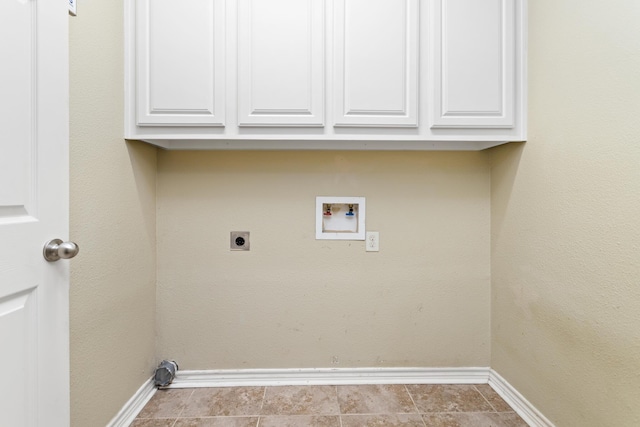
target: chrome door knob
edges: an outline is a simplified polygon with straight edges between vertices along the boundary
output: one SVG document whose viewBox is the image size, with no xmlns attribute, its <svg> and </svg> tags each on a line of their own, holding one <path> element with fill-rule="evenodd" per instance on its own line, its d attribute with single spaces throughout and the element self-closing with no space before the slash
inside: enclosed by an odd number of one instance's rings
<svg viewBox="0 0 640 427">
<path fill-rule="evenodd" d="M 58 261 L 60 259 L 69 259 L 75 257 L 79 251 L 79 247 L 76 243 L 72 242 L 64 242 L 59 239 L 53 239 L 46 243 L 43 250 L 43 254 L 45 259 L 50 262 Z"/>
</svg>

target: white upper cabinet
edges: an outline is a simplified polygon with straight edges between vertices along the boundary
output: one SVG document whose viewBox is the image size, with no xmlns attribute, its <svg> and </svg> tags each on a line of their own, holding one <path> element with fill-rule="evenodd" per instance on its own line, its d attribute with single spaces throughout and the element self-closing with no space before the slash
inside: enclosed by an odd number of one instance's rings
<svg viewBox="0 0 640 427">
<path fill-rule="evenodd" d="M 407 127 L 418 127 L 419 25 L 418 0 L 335 0 L 334 39 L 334 55 L 335 67 L 334 126 Z"/>
<path fill-rule="evenodd" d="M 168 149 L 425 150 L 479 150 L 512 141 L 526 141 L 526 0 L 192 0 L 179 2 L 167 0 L 125 0 L 126 69 L 125 138 L 145 141 Z"/>
<path fill-rule="evenodd" d="M 136 75 L 136 122 L 138 126 L 165 126 L 178 125 L 201 126 L 224 126 L 225 114 L 225 69 L 224 65 L 225 45 L 225 19 L 224 0 L 191 0 L 187 3 L 168 0 L 137 0 L 135 13 Z"/>
<path fill-rule="evenodd" d="M 325 9 L 324 0 L 238 0 L 238 82 L 237 86 L 238 100 L 238 126 L 324 126 L 324 80 Z"/>
<path fill-rule="evenodd" d="M 433 73 L 435 81 L 434 110 L 433 127 L 448 128 L 480 128 L 485 127 L 510 128 L 515 126 L 514 116 L 515 110 L 515 13 L 513 0 L 436 0 L 433 18 L 434 48 Z"/>
</svg>

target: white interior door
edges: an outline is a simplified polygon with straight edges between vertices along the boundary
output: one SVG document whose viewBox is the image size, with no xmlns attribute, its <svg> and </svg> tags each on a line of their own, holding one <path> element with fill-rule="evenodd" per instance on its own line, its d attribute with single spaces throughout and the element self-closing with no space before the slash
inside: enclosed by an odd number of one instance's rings
<svg viewBox="0 0 640 427">
<path fill-rule="evenodd" d="M 43 245 L 52 238 L 68 238 L 68 16 L 66 0 L 1 0 L 0 5 L 0 243 L 0 365 L 2 372 L 0 392 L 0 425 L 15 427 L 32 426 L 65 427 L 69 426 L 68 261 L 48 262 L 43 258 Z"/>
</svg>

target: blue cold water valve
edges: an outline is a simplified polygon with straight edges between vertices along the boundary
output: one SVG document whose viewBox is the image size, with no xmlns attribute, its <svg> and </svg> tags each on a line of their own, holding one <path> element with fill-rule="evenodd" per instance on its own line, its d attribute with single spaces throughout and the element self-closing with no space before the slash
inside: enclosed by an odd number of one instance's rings
<svg viewBox="0 0 640 427">
<path fill-rule="evenodd" d="M 351 218 L 355 216 L 354 211 L 353 204 L 350 204 L 349 207 L 349 212 L 346 213 L 346 216 Z"/>
</svg>

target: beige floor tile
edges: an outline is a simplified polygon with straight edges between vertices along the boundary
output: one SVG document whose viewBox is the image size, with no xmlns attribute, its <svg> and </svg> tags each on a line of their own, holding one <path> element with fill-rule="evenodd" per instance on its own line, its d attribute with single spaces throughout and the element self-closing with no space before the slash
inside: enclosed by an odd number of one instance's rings
<svg viewBox="0 0 640 427">
<path fill-rule="evenodd" d="M 340 421 L 339 416 L 318 416 L 296 415 L 286 415 L 284 416 L 264 416 L 260 418 L 260 427 L 340 427 Z"/>
<path fill-rule="evenodd" d="M 505 412 L 503 413 L 499 413 L 492 416 L 497 420 L 499 420 L 507 427 L 529 427 L 527 423 L 518 415 L 514 412 Z"/>
<path fill-rule="evenodd" d="M 266 392 L 262 410 L 262 415 L 339 415 L 339 409 L 336 390 L 336 386 L 283 386 L 281 387 L 268 387 Z"/>
<path fill-rule="evenodd" d="M 256 427 L 258 423 L 258 417 L 212 417 L 210 418 L 182 418 L 178 419 L 174 427 Z"/>
<path fill-rule="evenodd" d="M 169 419 L 138 419 L 134 420 L 132 424 L 128 427 L 170 427 L 174 426 L 175 418 L 171 418 Z"/>
<path fill-rule="evenodd" d="M 363 414 L 404 413 L 416 413 L 417 410 L 404 385 L 360 385 L 356 386 L 338 386 L 337 390 L 340 409 L 342 414 Z"/>
<path fill-rule="evenodd" d="M 424 420 L 427 427 L 527 427 L 526 423 L 514 413 L 441 413 L 427 414 L 423 415 Z"/>
<path fill-rule="evenodd" d="M 158 390 L 152 398 L 138 415 L 138 418 L 165 418 L 178 417 L 182 412 L 185 407 L 187 402 L 193 391 L 193 389 L 170 389 L 166 390 Z"/>
<path fill-rule="evenodd" d="M 407 427 L 424 427 L 424 426 L 421 416 L 417 414 L 380 414 L 376 415 L 341 415 L 342 427 Z"/>
<path fill-rule="evenodd" d="M 493 412 L 493 408 L 475 388 L 473 385 L 408 385 L 407 388 L 413 399 L 418 409 L 421 413 L 436 412 Z"/>
<path fill-rule="evenodd" d="M 494 391 L 492 387 L 487 384 L 478 384 L 480 385 L 475 385 L 476 389 L 485 397 L 494 408 L 498 412 L 512 412 L 513 410 L 498 394 L 498 393 Z"/>
<path fill-rule="evenodd" d="M 193 393 L 182 413 L 182 417 L 232 416 L 259 416 L 264 394 L 264 387 L 224 387 L 222 388 L 200 388 L 194 389 Z"/>
<path fill-rule="evenodd" d="M 527 425 L 489 385 L 372 385 L 350 386 L 293 386 L 271 387 L 238 387 L 159 390 L 129 427 L 348 427 L 406 426 L 461 427 L 527 427 Z"/>
</svg>

